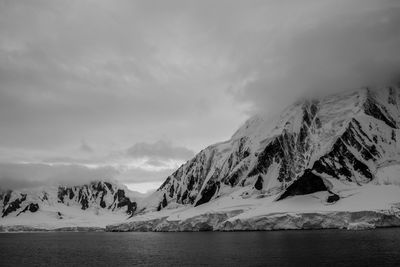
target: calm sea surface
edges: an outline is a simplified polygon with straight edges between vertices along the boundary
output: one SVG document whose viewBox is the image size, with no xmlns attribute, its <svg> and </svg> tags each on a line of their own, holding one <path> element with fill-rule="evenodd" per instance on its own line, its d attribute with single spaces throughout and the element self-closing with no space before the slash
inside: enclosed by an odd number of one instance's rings
<svg viewBox="0 0 400 267">
<path fill-rule="evenodd" d="M 14 233 L 0 234 L 0 266 L 112 266 L 268 266 L 400 266 L 400 228 L 357 232 L 334 230 L 306 231 L 252 232 L 228 233 L 211 232 L 193 233 Z"/>
</svg>

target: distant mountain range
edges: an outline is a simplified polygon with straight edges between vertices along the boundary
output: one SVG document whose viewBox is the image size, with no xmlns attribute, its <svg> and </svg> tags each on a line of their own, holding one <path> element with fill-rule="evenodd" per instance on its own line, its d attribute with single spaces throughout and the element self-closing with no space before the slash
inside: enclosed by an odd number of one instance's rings
<svg viewBox="0 0 400 267">
<path fill-rule="evenodd" d="M 121 222 L 134 215 L 137 209 L 137 204 L 135 199 L 135 195 L 124 186 L 115 182 L 105 181 L 98 181 L 85 185 L 66 187 L 68 186 L 53 186 L 30 189 L 15 191 L 8 190 L 0 193 L 0 205 L 1 213 L 0 226 L 7 227 L 12 227 L 21 226 L 19 229 L 24 229 L 22 225 L 42 229 L 50 229 L 80 227 L 104 227 L 110 223 Z"/>
<path fill-rule="evenodd" d="M 4 217 L 47 209 L 66 213 L 65 209 L 68 205 L 78 206 L 80 210 L 93 209 L 112 214 L 125 213 L 120 223 L 115 222 L 106 228 L 110 231 L 158 231 L 249 230 L 335 228 L 369 228 L 400 225 L 400 87 L 363 89 L 322 98 L 302 100 L 289 107 L 279 116 L 273 119 L 257 116 L 250 118 L 228 141 L 212 145 L 203 150 L 168 177 L 159 189 L 148 197 L 135 200 L 126 196 L 127 191 L 115 185 L 100 182 L 85 186 L 69 188 L 60 187 L 46 194 L 53 204 L 47 204 L 43 194 L 35 194 L 33 199 L 26 193 L 15 192 L 0 195 Z"/>
</svg>

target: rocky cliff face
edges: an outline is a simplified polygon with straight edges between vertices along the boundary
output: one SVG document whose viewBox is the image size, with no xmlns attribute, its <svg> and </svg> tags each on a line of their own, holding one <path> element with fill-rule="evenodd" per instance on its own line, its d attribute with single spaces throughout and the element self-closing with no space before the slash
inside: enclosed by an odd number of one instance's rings
<svg viewBox="0 0 400 267">
<path fill-rule="evenodd" d="M 397 86 L 377 89 L 364 89 L 349 93 L 340 94 L 320 99 L 301 101 L 286 109 L 279 118 L 272 121 L 256 116 L 247 121 L 228 141 L 210 146 L 202 151 L 168 177 L 162 185 L 145 205 L 145 210 L 160 210 L 177 206 L 198 206 L 209 202 L 222 196 L 228 195 L 237 190 L 245 189 L 243 194 L 257 197 L 276 196 L 276 200 L 281 200 L 290 196 L 307 194 L 319 191 L 329 191 L 331 201 L 337 201 L 339 196 L 335 194 L 335 183 L 329 182 L 333 179 L 362 186 L 374 180 L 378 167 L 400 161 L 398 145 L 400 120 L 400 90 Z"/>
<path fill-rule="evenodd" d="M 118 184 L 109 182 L 98 181 L 85 185 L 68 187 L 64 186 L 43 188 L 33 189 L 29 191 L 12 191 L 10 190 L 0 193 L 0 209 L 2 218 L 8 217 L 19 216 L 23 213 L 35 213 L 44 208 L 46 209 L 53 208 L 58 210 L 57 214 L 60 220 L 63 216 L 63 209 L 67 207 L 74 207 L 84 211 L 88 209 L 100 209 L 107 210 L 111 212 L 124 212 L 127 216 L 131 216 L 135 213 L 137 205 L 132 197 L 128 197 L 128 193 L 126 188 Z"/>
</svg>

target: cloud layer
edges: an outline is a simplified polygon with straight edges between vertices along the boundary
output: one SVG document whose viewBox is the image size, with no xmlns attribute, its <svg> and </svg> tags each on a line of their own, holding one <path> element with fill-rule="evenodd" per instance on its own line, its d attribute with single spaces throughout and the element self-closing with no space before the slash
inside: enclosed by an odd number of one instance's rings
<svg viewBox="0 0 400 267">
<path fill-rule="evenodd" d="M 256 112 L 275 113 L 299 97 L 308 94 L 321 94 L 363 86 L 398 82 L 400 66 L 400 2 L 396 0 L 294 0 L 284 1 L 262 0 L 236 1 L 227 0 L 207 1 L 178 0 L 164 1 L 83 1 L 79 0 L 65 1 L 50 0 L 28 1 L 0 1 L 0 156 L 2 181 L 15 187 L 24 182 L 35 184 L 37 180 L 68 180 L 68 175 L 79 177 L 103 176 L 103 171 L 111 169 L 109 175 L 117 177 L 127 183 L 161 180 L 174 168 L 205 146 L 228 138 L 245 119 Z M 35 179 L 27 177 L 30 170 L 38 174 Z M 13 164 L 30 164 L 22 167 L 20 173 Z"/>
<path fill-rule="evenodd" d="M 161 140 L 154 143 L 147 143 L 143 142 L 137 143 L 128 149 L 127 152 L 128 155 L 135 158 L 139 158 L 148 157 L 152 159 L 153 165 L 158 163 L 153 162 L 158 159 L 165 160 L 173 159 L 176 160 L 187 160 L 194 156 L 194 152 L 184 147 L 175 146 L 168 142 Z"/>
<path fill-rule="evenodd" d="M 72 186 L 73 185 L 81 185 L 98 180 L 109 180 L 116 176 L 118 172 L 115 168 L 108 167 L 90 168 L 79 165 L 52 165 L 42 164 L 0 163 L 0 189 L 16 189 L 40 186 L 59 185 L 59 184 Z"/>
</svg>

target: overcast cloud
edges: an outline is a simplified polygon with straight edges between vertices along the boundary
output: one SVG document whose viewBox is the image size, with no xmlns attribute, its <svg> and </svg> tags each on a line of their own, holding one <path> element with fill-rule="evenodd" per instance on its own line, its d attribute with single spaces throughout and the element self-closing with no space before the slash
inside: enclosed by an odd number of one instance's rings
<svg viewBox="0 0 400 267">
<path fill-rule="evenodd" d="M 157 159 L 162 159 L 166 160 L 171 159 L 184 160 L 190 158 L 194 156 L 194 152 L 190 150 L 185 147 L 181 147 L 175 146 L 168 142 L 161 140 L 151 144 L 142 142 L 137 143 L 128 149 L 127 152 L 128 155 L 135 158 L 139 158 L 148 157 L 152 159 L 153 161 Z"/>
<path fill-rule="evenodd" d="M 275 113 L 303 94 L 320 94 L 368 85 L 398 82 L 400 66 L 400 0 L 297 0 L 279 1 L 259 0 L 233 1 L 229 0 L 197 1 L 184 0 L 155 1 L 107 0 L 89 1 L 76 0 L 68 1 L 14 1 L 0 0 L 0 163 L 1 182 L 3 187 L 32 186 L 48 179 L 74 181 L 63 168 L 80 169 L 75 177 L 113 176 L 126 183 L 162 181 L 168 173 L 207 145 L 227 139 L 246 118 L 256 112 Z M 35 179 L 29 178 L 13 164 L 28 164 L 21 169 L 33 168 L 38 175 Z"/>
</svg>

